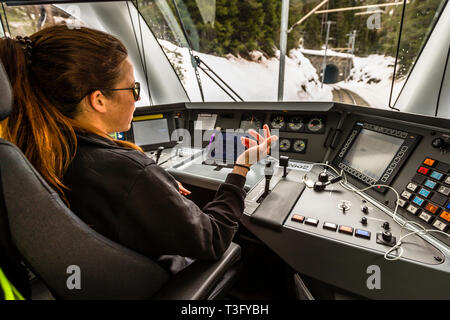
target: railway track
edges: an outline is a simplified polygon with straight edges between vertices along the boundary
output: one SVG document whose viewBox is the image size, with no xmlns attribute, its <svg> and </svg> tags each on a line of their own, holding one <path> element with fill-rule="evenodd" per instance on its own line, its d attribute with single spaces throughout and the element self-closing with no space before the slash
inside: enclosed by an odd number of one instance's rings
<svg viewBox="0 0 450 320">
<path fill-rule="evenodd" d="M 333 101 L 340 102 L 348 104 L 353 104 L 363 106 L 369 106 L 369 104 L 362 97 L 350 90 L 342 88 L 337 85 L 330 85 L 333 89 L 332 93 L 333 95 Z"/>
</svg>

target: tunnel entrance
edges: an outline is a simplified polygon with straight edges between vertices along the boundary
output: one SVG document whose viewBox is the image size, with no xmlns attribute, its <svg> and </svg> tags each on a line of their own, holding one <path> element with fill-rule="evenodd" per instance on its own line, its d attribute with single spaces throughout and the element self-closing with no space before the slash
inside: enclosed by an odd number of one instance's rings
<svg viewBox="0 0 450 320">
<path fill-rule="evenodd" d="M 326 84 L 330 84 L 337 83 L 338 81 L 339 74 L 339 70 L 337 66 L 333 64 L 328 64 L 325 69 L 325 73 L 324 82 Z"/>
</svg>

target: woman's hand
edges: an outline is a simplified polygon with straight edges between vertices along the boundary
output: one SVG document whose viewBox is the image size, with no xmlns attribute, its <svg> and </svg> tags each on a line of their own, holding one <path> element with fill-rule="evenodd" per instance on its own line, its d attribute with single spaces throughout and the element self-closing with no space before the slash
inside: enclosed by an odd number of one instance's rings
<svg viewBox="0 0 450 320">
<path fill-rule="evenodd" d="M 278 136 L 273 136 L 270 134 L 270 130 L 267 124 L 263 125 L 264 133 L 264 137 L 262 136 L 254 130 L 250 129 L 248 132 L 251 136 L 255 138 L 256 140 L 251 139 L 247 137 L 242 137 L 241 142 L 247 149 L 240 155 L 238 157 L 235 164 L 243 165 L 249 167 L 261 159 L 265 158 L 270 151 L 271 144 L 278 140 Z"/>
<path fill-rule="evenodd" d="M 178 183 L 180 195 L 181 194 L 185 196 L 191 194 L 191 192 L 185 188 L 183 186 L 180 182 L 176 180 L 177 184 Z"/>
</svg>

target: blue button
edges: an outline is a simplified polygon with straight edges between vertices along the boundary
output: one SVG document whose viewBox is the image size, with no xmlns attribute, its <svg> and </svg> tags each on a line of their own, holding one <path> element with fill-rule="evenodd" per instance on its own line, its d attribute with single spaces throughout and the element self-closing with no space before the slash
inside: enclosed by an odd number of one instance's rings
<svg viewBox="0 0 450 320">
<path fill-rule="evenodd" d="M 371 235 L 372 234 L 368 231 L 359 229 L 356 229 L 355 234 L 356 237 L 360 237 L 368 239 L 370 239 Z"/>
<path fill-rule="evenodd" d="M 440 172 L 433 171 L 430 176 L 435 179 L 437 180 L 441 180 L 443 176 L 443 174 L 439 173 Z"/>
<path fill-rule="evenodd" d="M 424 199 L 421 198 L 416 196 L 413 200 L 414 203 L 420 206 L 422 206 L 423 202 L 424 204 Z"/>
<path fill-rule="evenodd" d="M 436 185 L 436 182 L 432 181 L 427 179 L 424 184 L 426 187 L 430 187 L 428 188 L 434 189 Z"/>
<path fill-rule="evenodd" d="M 446 207 L 446 209 L 450 209 L 450 202 L 449 202 Z"/>
<path fill-rule="evenodd" d="M 429 197 L 427 196 L 429 196 L 431 192 L 426 189 L 422 188 L 421 188 L 419 192 L 419 194 L 427 198 Z"/>
</svg>

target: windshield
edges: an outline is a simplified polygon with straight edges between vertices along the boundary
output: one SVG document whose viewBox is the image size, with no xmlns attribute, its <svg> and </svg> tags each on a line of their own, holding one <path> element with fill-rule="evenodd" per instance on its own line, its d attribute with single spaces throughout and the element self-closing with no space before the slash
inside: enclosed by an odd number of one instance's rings
<svg viewBox="0 0 450 320">
<path fill-rule="evenodd" d="M 290 0 L 289 11 L 283 101 L 307 101 L 328 100 L 388 109 L 391 93 L 394 101 L 404 84 L 446 0 L 365 0 Z M 282 1 L 276 0 L 249 1 L 191 0 L 139 0 L 138 7 L 172 64 L 192 101 L 230 101 L 239 99 L 224 85 L 219 86 L 221 79 L 245 101 L 277 101 L 280 60 L 280 33 Z M 399 48 L 399 40 L 402 18 L 404 23 Z M 218 76 L 219 80 L 209 71 L 208 66 Z M 397 50 L 399 54 L 396 62 Z"/>
<path fill-rule="evenodd" d="M 282 18 L 282 0 L 139 0 L 127 3 L 138 9 L 166 55 L 191 101 L 277 101 L 279 94 L 279 80 L 283 83 L 282 101 L 333 101 L 379 108 L 388 108 L 394 104 L 405 83 L 447 0 L 290 0 L 287 24 L 287 44 L 284 65 L 284 77 L 280 78 L 280 33 Z M 84 22 L 76 20 L 74 16 L 89 17 L 96 14 L 85 11 L 77 14 L 77 10 L 90 8 L 76 5 L 67 5 L 66 10 L 52 5 L 32 5 L 8 6 L 1 4 L 1 34 L 14 36 L 30 34 L 50 24 L 65 22 L 71 24 Z M 149 90 L 144 90 L 139 106 L 151 105 Z M 104 25 L 102 21 L 90 18 L 95 28 Z M 148 82 L 150 87 L 162 86 L 158 80 L 158 84 Z M 141 35 L 136 35 L 136 43 L 140 44 Z M 140 49 L 148 51 L 148 43 Z M 148 77 L 145 71 L 139 78 Z M 119 13 L 115 19 L 124 19 Z"/>
</svg>

